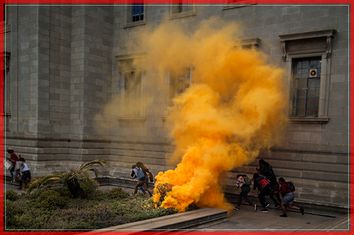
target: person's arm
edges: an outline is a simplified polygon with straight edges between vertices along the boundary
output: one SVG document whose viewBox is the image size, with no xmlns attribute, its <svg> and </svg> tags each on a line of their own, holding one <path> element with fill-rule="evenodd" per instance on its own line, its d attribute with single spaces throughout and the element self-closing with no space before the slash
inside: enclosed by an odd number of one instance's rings
<svg viewBox="0 0 354 235">
<path fill-rule="evenodd" d="M 136 173 L 133 168 L 131 172 L 131 177 L 134 178 L 136 178 Z"/>
</svg>

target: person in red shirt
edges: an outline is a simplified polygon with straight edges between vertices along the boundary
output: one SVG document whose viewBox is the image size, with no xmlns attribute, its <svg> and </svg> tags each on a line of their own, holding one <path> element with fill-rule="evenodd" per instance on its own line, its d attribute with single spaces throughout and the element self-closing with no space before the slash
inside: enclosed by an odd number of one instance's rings
<svg viewBox="0 0 354 235">
<path fill-rule="evenodd" d="M 290 208 L 292 208 L 299 209 L 299 210 L 303 216 L 304 214 L 304 208 L 299 206 L 295 206 L 294 203 L 294 193 L 295 187 L 291 187 L 289 186 L 293 183 L 289 182 L 286 182 L 284 178 L 280 177 L 278 180 L 280 186 L 279 187 L 279 191 L 281 199 L 281 207 L 283 212 L 284 213 L 279 216 L 283 217 L 287 217 L 286 209 L 289 207 Z"/>
<path fill-rule="evenodd" d="M 12 149 L 8 149 L 7 151 L 10 156 L 10 157 L 6 158 L 11 162 L 12 165 L 10 169 L 11 179 L 11 183 L 14 183 L 15 179 L 14 173 L 15 171 L 16 163 L 19 159 L 19 158 L 16 153 Z"/>
<path fill-rule="evenodd" d="M 258 197 L 260 204 L 261 202 L 262 207 L 261 211 L 264 212 L 268 212 L 267 206 L 268 208 L 269 204 L 270 203 L 267 203 L 265 198 L 266 198 L 267 195 L 270 196 L 272 192 L 271 190 L 271 186 L 269 180 L 265 177 L 257 173 L 254 173 L 253 177 L 253 181 L 254 183 L 253 187 L 254 191 L 257 187 L 259 192 Z"/>
</svg>

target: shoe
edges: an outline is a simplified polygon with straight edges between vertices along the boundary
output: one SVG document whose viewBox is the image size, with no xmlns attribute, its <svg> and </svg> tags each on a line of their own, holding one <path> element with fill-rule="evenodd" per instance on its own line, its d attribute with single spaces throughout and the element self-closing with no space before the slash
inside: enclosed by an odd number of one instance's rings
<svg viewBox="0 0 354 235">
<path fill-rule="evenodd" d="M 254 210 L 257 211 L 257 204 L 254 204 Z"/>
<path fill-rule="evenodd" d="M 264 208 L 260 210 L 262 211 L 260 212 L 268 212 L 268 209 Z"/>
<path fill-rule="evenodd" d="M 304 214 L 304 208 L 302 207 L 300 207 L 300 212 L 303 216 Z"/>
<path fill-rule="evenodd" d="M 283 213 L 285 214 L 281 214 L 280 217 L 287 217 L 287 214 Z"/>
<path fill-rule="evenodd" d="M 240 208 L 236 206 L 237 207 L 234 207 L 235 212 L 236 211 L 240 210 Z"/>
</svg>

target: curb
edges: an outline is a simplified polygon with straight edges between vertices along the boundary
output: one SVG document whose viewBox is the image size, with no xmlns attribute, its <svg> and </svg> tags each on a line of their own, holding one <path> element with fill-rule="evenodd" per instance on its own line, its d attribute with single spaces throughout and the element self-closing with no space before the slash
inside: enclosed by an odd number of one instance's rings
<svg viewBox="0 0 354 235">
<path fill-rule="evenodd" d="M 190 228 L 203 224 L 209 223 L 221 220 L 227 218 L 227 211 L 225 210 L 213 208 L 202 208 L 204 209 L 199 209 L 182 213 L 179 213 L 146 220 L 115 226 L 110 227 L 97 230 L 94 230 L 94 232 L 101 232 L 124 231 L 129 233 L 127 234 L 136 234 L 140 232 L 157 231 L 165 231 L 178 230 Z"/>
</svg>

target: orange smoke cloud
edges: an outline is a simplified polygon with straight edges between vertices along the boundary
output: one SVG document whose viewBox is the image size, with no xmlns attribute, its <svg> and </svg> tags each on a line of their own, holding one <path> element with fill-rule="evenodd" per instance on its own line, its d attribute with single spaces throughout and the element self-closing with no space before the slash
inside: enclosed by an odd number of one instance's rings
<svg viewBox="0 0 354 235">
<path fill-rule="evenodd" d="M 267 64 L 265 55 L 258 51 L 251 49 L 244 49 L 238 40 L 239 36 L 237 24 L 227 24 L 217 19 L 212 19 L 198 25 L 197 29 L 188 33 L 179 26 L 170 23 L 162 24 L 155 29 L 144 32 L 141 38 L 145 40 L 142 45 L 147 54 L 147 58 L 142 66 L 146 70 L 154 71 L 155 76 L 161 76 L 167 72 L 177 73 L 188 67 L 193 68 L 193 82 L 187 90 L 173 99 L 173 105 L 168 112 L 168 122 L 172 139 L 176 147 L 173 156 L 180 160 L 175 169 L 157 174 L 153 200 L 156 204 L 166 208 L 174 208 L 180 211 L 185 211 L 192 203 L 200 207 L 214 207 L 230 209 L 231 205 L 226 202 L 221 185 L 224 174 L 232 169 L 252 162 L 262 149 L 268 148 L 275 144 L 286 121 L 286 108 L 287 99 L 283 82 L 281 69 L 271 65 Z M 168 190 L 160 191 L 162 186 L 169 186 Z"/>
</svg>

